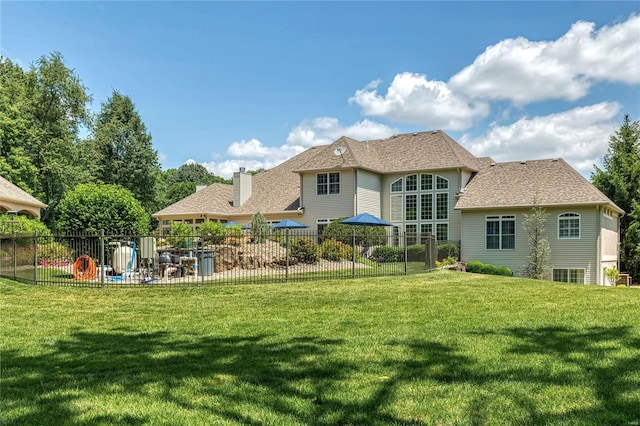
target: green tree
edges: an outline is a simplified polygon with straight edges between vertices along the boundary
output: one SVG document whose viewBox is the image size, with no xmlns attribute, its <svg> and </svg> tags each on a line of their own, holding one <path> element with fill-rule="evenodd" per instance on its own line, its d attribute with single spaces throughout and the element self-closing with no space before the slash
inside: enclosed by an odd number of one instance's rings
<svg viewBox="0 0 640 426">
<path fill-rule="evenodd" d="M 638 205 L 640 198 L 640 121 L 632 122 L 627 114 L 620 128 L 610 137 L 608 150 L 603 162 L 604 169 L 596 168 L 591 177 L 594 185 L 599 189 L 617 205 L 627 213 L 620 219 L 621 250 L 621 270 L 629 273 L 635 277 L 640 277 L 640 222 L 640 209 Z"/>
<path fill-rule="evenodd" d="M 159 207 L 161 208 L 174 203 L 196 192 L 197 185 L 209 185 L 215 183 L 221 183 L 230 184 L 231 182 L 210 172 L 200 164 L 191 163 L 184 164 L 177 169 L 169 169 L 163 172 L 164 189 L 163 199 Z"/>
<path fill-rule="evenodd" d="M 103 183 L 119 185 L 129 190 L 141 203 L 150 214 L 157 208 L 158 185 L 161 171 L 156 150 L 152 148 L 151 137 L 129 97 L 114 91 L 109 99 L 102 105 L 100 113 L 96 116 L 92 143 L 95 154 L 95 164 L 94 177 Z"/>
<path fill-rule="evenodd" d="M 25 149 L 30 132 L 31 121 L 29 114 L 29 99 L 27 93 L 27 77 L 23 70 L 6 58 L 0 58 L 0 175 L 29 193 L 34 194 L 38 186 L 38 171 L 31 161 Z"/>
<path fill-rule="evenodd" d="M 254 243 L 264 243 L 271 232 L 266 219 L 262 213 L 258 212 L 252 216 L 251 223 L 251 229 L 250 231 L 252 239 Z"/>
<path fill-rule="evenodd" d="M 530 213 L 524 215 L 524 220 L 523 227 L 527 238 L 530 251 L 527 259 L 527 263 L 524 268 L 524 273 L 527 277 L 541 280 L 548 279 L 550 271 L 549 261 L 550 255 L 550 247 L 545 226 L 548 216 L 545 209 L 540 206 L 536 202 L 532 208 Z"/>
<path fill-rule="evenodd" d="M 64 196 L 59 205 L 58 230 L 62 232 L 72 232 L 83 231 L 94 233 L 104 230 L 107 235 L 146 235 L 149 229 L 149 215 L 137 199 L 126 189 L 116 185 L 104 184 L 80 184 Z"/>
<path fill-rule="evenodd" d="M 26 77 L 28 103 L 24 106 L 28 129 L 21 144 L 38 172 L 37 186 L 34 194 L 49 206 L 42 214 L 43 221 L 51 225 L 55 220 L 54 213 L 65 192 L 72 188 L 79 182 L 86 182 L 91 176 L 82 162 L 78 161 L 78 134 L 81 126 L 90 126 L 90 115 L 88 106 L 91 101 L 91 97 L 79 78 L 72 70 L 66 67 L 61 54 L 56 52 L 39 58 L 31 67 Z"/>
</svg>

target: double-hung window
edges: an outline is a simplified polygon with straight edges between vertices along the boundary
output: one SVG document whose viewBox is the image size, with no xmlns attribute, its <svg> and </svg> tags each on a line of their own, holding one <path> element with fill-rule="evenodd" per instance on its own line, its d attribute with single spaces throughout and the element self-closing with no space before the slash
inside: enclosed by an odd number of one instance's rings
<svg viewBox="0 0 640 426">
<path fill-rule="evenodd" d="M 486 219 L 486 249 L 491 250 L 496 250 L 515 249 L 515 216 L 511 215 L 506 216 L 488 216 Z"/>
<path fill-rule="evenodd" d="M 340 173 L 321 173 L 317 175 L 317 195 L 338 194 L 340 193 Z"/>
<path fill-rule="evenodd" d="M 575 213 L 566 213 L 558 215 L 558 239 L 580 239 L 580 224 L 581 218 L 579 214 Z"/>
</svg>

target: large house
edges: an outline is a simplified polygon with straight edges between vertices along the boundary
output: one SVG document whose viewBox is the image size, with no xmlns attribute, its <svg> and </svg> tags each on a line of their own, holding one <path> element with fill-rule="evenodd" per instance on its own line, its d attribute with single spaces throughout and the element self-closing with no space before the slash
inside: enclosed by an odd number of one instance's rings
<svg viewBox="0 0 640 426">
<path fill-rule="evenodd" d="M 40 218 L 41 209 L 48 206 L 1 176 L 0 177 L 0 213 L 13 211 L 19 214 L 23 214 L 35 218 Z"/>
<path fill-rule="evenodd" d="M 154 214 L 160 221 L 161 230 L 166 233 L 172 221 L 180 221 L 195 227 L 200 223 L 211 220 L 247 223 L 258 210 L 272 223 L 290 217 L 320 232 L 329 223 L 338 218 L 366 212 L 382 217 L 394 225 L 391 232 L 405 235 L 407 244 L 416 243 L 422 233 L 432 233 L 440 240 L 460 241 L 462 261 L 476 260 L 509 267 L 519 276 L 530 252 L 523 226 L 524 217 L 535 204 L 544 207 L 547 213 L 547 235 L 551 248 L 552 280 L 568 282 L 606 284 L 604 269 L 618 265 L 619 219 L 624 212 L 562 159 L 556 159 L 497 163 L 488 157 L 477 158 L 441 130 L 398 135 L 385 139 L 361 142 L 344 136 L 329 145 L 313 147 L 274 168 L 252 176 L 242 171 L 234 173 L 232 185 L 212 184 Z"/>
</svg>

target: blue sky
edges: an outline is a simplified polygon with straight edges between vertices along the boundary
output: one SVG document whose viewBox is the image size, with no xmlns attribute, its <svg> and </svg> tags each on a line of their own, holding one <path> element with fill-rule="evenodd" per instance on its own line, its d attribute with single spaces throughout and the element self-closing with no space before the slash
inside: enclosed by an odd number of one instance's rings
<svg viewBox="0 0 640 426">
<path fill-rule="evenodd" d="M 313 145 L 329 143 L 343 134 L 360 140 L 376 139 L 397 133 L 443 129 L 477 156 L 491 156 L 498 161 L 563 157 L 587 177 L 606 152 L 609 136 L 618 128 L 625 114 L 640 118 L 640 2 L 308 2 L 0 2 L 0 53 L 26 68 L 39 57 L 58 50 L 93 96 L 92 109 L 97 113 L 114 89 L 131 98 L 152 136 L 164 169 L 179 166 L 189 160 L 204 164 L 214 173 L 227 177 L 241 165 L 250 169 L 271 167 Z"/>
</svg>

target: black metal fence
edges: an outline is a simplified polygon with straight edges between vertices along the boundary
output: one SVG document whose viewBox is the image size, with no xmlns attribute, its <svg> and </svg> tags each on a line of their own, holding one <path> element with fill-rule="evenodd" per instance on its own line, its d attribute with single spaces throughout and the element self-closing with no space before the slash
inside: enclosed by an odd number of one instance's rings
<svg viewBox="0 0 640 426">
<path fill-rule="evenodd" d="M 258 240 L 249 234 L 212 237 L 203 236 L 147 236 L 84 234 L 46 236 L 32 235 L 6 235 L 0 237 L 0 276 L 27 283 L 98 287 L 143 285 L 148 286 L 184 286 L 238 283 L 281 282 L 292 280 L 330 279 L 400 275 L 433 269 L 436 259 L 450 256 L 457 257 L 459 252 L 459 242 L 436 242 L 432 236 L 390 236 L 387 241 L 379 239 L 368 245 L 355 228 L 351 233 L 336 239 L 319 239 L 316 233 L 297 230 L 272 231 Z M 422 243 L 407 246 L 406 241 Z"/>
</svg>

